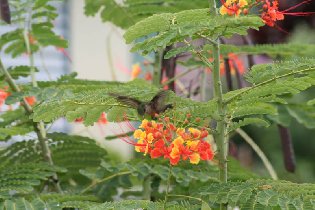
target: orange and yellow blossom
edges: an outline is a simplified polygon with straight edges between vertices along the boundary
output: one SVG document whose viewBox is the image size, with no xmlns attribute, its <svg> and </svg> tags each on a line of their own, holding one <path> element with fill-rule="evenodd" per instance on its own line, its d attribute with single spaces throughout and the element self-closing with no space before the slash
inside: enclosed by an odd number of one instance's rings
<svg viewBox="0 0 315 210">
<path fill-rule="evenodd" d="M 139 76 L 141 72 L 141 68 L 138 62 L 136 65 L 135 63 L 132 67 L 131 75 L 132 79 L 134 79 L 138 77 Z"/>
<path fill-rule="evenodd" d="M 181 160 L 184 161 L 188 160 L 192 164 L 198 164 L 202 160 L 212 160 L 214 155 L 210 144 L 203 139 L 208 136 L 208 132 L 204 129 L 199 129 L 190 127 L 188 129 L 180 127 L 178 128 L 173 124 L 171 123 L 169 118 L 165 118 L 162 122 L 149 121 L 145 119 L 134 133 L 134 138 L 138 140 L 135 146 L 135 151 L 144 153 L 144 155 L 149 154 L 151 158 L 157 158 L 162 157 L 165 159 L 169 159 L 171 165 L 177 165 Z"/>
<path fill-rule="evenodd" d="M 234 16 L 239 16 L 242 11 L 242 9 L 248 5 L 248 4 L 247 0 L 226 0 L 225 2 L 222 0 L 221 0 L 222 4 L 222 6 L 220 8 L 220 14 L 223 15 L 227 15 L 231 16 L 236 15 Z"/>
</svg>

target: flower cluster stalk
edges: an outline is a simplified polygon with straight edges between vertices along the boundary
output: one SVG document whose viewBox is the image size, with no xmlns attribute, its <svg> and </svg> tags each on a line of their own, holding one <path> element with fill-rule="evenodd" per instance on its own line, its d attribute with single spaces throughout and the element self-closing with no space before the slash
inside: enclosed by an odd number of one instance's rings
<svg viewBox="0 0 315 210">
<path fill-rule="evenodd" d="M 151 187 L 152 177 L 150 174 L 144 178 L 143 183 L 143 199 L 146 200 L 151 200 L 151 195 L 152 189 Z"/>
</svg>

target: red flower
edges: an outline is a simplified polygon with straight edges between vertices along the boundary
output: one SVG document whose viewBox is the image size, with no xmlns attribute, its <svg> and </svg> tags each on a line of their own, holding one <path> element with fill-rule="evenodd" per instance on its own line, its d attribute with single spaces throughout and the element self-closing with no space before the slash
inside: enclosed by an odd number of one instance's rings
<svg viewBox="0 0 315 210">
<path fill-rule="evenodd" d="M 29 97 L 25 97 L 26 102 L 31 106 L 32 106 L 36 103 L 36 99 L 35 96 L 27 96 Z"/>
<path fill-rule="evenodd" d="M 75 119 L 74 123 L 75 122 L 78 122 L 79 123 L 83 122 L 83 117 L 82 117 Z"/>
<path fill-rule="evenodd" d="M 261 14 L 261 18 L 262 18 L 266 25 L 273 27 L 274 26 L 276 21 L 285 19 L 284 18 L 284 14 L 283 13 L 279 11 L 278 5 L 278 1 L 273 1 L 272 4 L 268 1 L 267 0 L 263 6 L 263 7 L 265 11 Z"/>
<path fill-rule="evenodd" d="M 107 113 L 103 112 L 98 120 L 98 123 L 103 124 L 107 124 L 108 120 L 107 122 L 106 114 Z"/>
<path fill-rule="evenodd" d="M 0 90 L 0 106 L 2 106 L 5 102 L 6 98 L 11 94 L 5 90 L 1 89 Z"/>
<path fill-rule="evenodd" d="M 302 2 L 283 11 L 279 11 L 279 7 L 278 9 L 279 4 L 278 0 L 273 0 L 271 4 L 269 0 L 265 0 L 265 2 L 263 5 L 264 12 L 261 15 L 262 20 L 264 21 L 266 25 L 273 27 L 275 26 L 275 22 L 279 20 L 283 20 L 284 19 L 284 15 L 301 16 L 307 16 L 313 14 L 315 14 L 315 12 L 288 12 L 298 7 L 311 1 L 313 0 L 307 0 Z"/>
<path fill-rule="evenodd" d="M 208 142 L 202 141 L 200 141 L 198 145 L 198 151 L 200 155 L 200 158 L 203 160 L 212 160 L 214 156 L 214 154 L 211 148 L 211 146 Z"/>
</svg>

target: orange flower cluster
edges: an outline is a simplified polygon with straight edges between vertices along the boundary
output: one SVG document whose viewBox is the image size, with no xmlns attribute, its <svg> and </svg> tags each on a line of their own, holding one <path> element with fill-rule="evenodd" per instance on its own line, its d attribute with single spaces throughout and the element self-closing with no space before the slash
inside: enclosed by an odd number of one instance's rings
<svg viewBox="0 0 315 210">
<path fill-rule="evenodd" d="M 169 118 L 166 117 L 163 123 L 158 122 L 154 121 L 143 120 L 139 128 L 134 133 L 134 138 L 138 140 L 137 144 L 135 144 L 135 149 L 137 152 L 141 152 L 145 154 L 149 154 L 151 158 L 155 158 L 164 157 L 165 159 L 169 159 L 171 165 L 177 165 L 180 160 L 189 160 L 193 164 L 198 164 L 202 160 L 212 160 L 214 156 L 211 146 L 204 138 L 208 136 L 208 132 L 204 129 L 188 128 L 189 129 L 181 128 L 176 128 L 174 124 L 170 123 Z"/>
</svg>

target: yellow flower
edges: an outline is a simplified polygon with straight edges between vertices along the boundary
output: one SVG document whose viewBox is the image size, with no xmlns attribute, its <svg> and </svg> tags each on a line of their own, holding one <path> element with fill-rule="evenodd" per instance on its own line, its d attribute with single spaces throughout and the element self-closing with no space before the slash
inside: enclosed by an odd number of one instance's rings
<svg viewBox="0 0 315 210">
<path fill-rule="evenodd" d="M 146 137 L 148 143 L 152 143 L 152 142 L 154 138 L 153 139 L 153 134 L 151 133 L 149 133 Z"/>
<path fill-rule="evenodd" d="M 239 0 L 239 1 L 238 5 L 242 8 L 248 5 L 248 4 L 247 0 Z"/>
<path fill-rule="evenodd" d="M 193 138 L 199 138 L 201 133 L 201 131 L 195 128 L 190 128 L 188 129 L 191 134 L 192 134 Z"/>
<path fill-rule="evenodd" d="M 191 150 L 196 151 L 197 151 L 197 147 L 199 142 L 199 140 L 195 140 L 197 141 L 187 141 L 186 144 Z"/>
<path fill-rule="evenodd" d="M 233 15 L 237 16 L 241 13 L 241 9 L 239 8 L 242 8 L 248 5 L 248 4 L 247 0 L 227 0 L 224 5 L 221 6 L 219 11 L 221 15 L 226 15 L 226 14 L 231 16 Z"/>
<path fill-rule="evenodd" d="M 135 130 L 134 134 L 134 138 L 137 139 L 139 139 L 144 140 L 146 137 L 146 133 L 140 129 L 136 129 L 138 130 Z"/>
<path fill-rule="evenodd" d="M 223 4 L 222 6 L 221 6 L 219 11 L 221 15 L 226 15 L 228 10 Z"/>
<path fill-rule="evenodd" d="M 192 164 L 198 164 L 200 161 L 200 155 L 198 153 L 194 153 L 189 156 L 190 162 Z"/>
<path fill-rule="evenodd" d="M 145 129 L 146 128 L 148 124 L 148 120 L 144 119 L 139 127 L 140 128 L 144 128 Z"/>
<path fill-rule="evenodd" d="M 173 141 L 172 145 L 173 143 L 174 147 L 178 147 L 184 143 L 184 141 L 182 137 L 178 137 Z"/>
<path fill-rule="evenodd" d="M 181 136 L 185 133 L 185 129 L 183 128 L 179 128 L 176 130 L 176 134 L 180 136 Z"/>
<path fill-rule="evenodd" d="M 140 149 L 143 147 L 141 146 L 135 146 L 135 150 L 136 152 L 140 152 Z M 143 144 L 144 143 L 143 140 L 140 140 L 136 143 L 139 144 Z"/>
<path fill-rule="evenodd" d="M 170 156 L 172 159 L 176 159 L 179 155 L 180 156 L 179 148 L 177 147 L 173 147 L 171 153 L 170 152 Z"/>
</svg>

